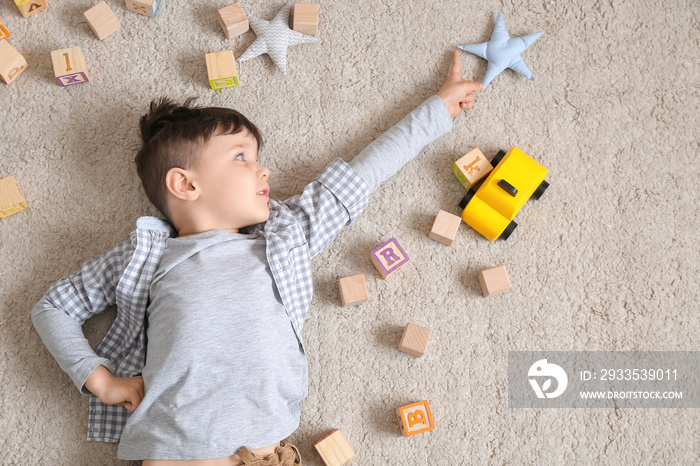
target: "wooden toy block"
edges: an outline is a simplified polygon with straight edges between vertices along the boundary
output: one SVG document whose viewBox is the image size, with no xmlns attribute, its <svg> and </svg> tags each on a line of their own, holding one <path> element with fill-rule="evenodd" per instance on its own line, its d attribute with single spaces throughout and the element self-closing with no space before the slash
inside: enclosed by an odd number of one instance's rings
<svg viewBox="0 0 700 466">
<path fill-rule="evenodd" d="M 2 17 L 0 17 L 0 40 L 6 39 L 7 38 L 11 35 L 9 31 L 6 27 L 2 19 Z"/>
<path fill-rule="evenodd" d="M 408 264 L 410 260 L 408 256 L 395 238 L 391 239 L 379 246 L 371 252 L 371 260 L 383 278 L 386 279 Z"/>
<path fill-rule="evenodd" d="M 0 41 L 0 78 L 5 84 L 9 84 L 26 69 L 28 65 L 24 57 L 7 41 Z"/>
<path fill-rule="evenodd" d="M 29 208 L 18 184 L 12 176 L 0 179 L 0 218 L 3 218 Z"/>
<path fill-rule="evenodd" d="M 301 33 L 315 36 L 318 31 L 319 9 L 319 4 L 311 3 L 295 3 L 294 6 L 292 16 L 292 29 Z"/>
<path fill-rule="evenodd" d="M 477 182 L 489 173 L 494 168 L 479 149 L 475 148 L 455 162 L 452 167 L 452 171 L 467 191 Z"/>
<path fill-rule="evenodd" d="M 428 238 L 430 238 L 445 245 L 450 246 L 454 240 L 461 223 L 461 217 L 452 214 L 442 210 L 439 210 Z"/>
<path fill-rule="evenodd" d="M 362 304 L 368 300 L 368 293 L 365 278 L 363 274 L 359 274 L 352 276 L 346 277 L 339 279 L 339 286 L 341 303 L 345 307 Z"/>
<path fill-rule="evenodd" d="M 429 431 L 434 430 L 435 426 L 431 411 L 427 399 L 419 402 L 408 405 L 402 407 L 396 408 L 396 412 L 403 436 L 410 436 Z"/>
<path fill-rule="evenodd" d="M 47 0 L 14 0 L 17 7 L 21 15 L 26 18 L 34 14 L 47 8 L 48 4 Z"/>
<path fill-rule="evenodd" d="M 248 18 L 239 2 L 236 2 L 218 10 L 217 9 L 217 14 L 219 22 L 226 35 L 226 39 L 230 39 L 236 37 L 246 32 L 250 29 Z"/>
<path fill-rule="evenodd" d="M 117 18 L 104 0 L 88 10 L 84 13 L 89 25 L 100 41 L 103 40 L 110 35 L 120 29 L 120 25 Z"/>
<path fill-rule="evenodd" d="M 344 464 L 356 455 L 345 437 L 339 429 L 336 429 L 313 445 L 327 466 L 339 466 Z"/>
<path fill-rule="evenodd" d="M 491 268 L 480 271 L 478 275 L 479 282 L 481 286 L 482 292 L 484 297 L 485 297 L 512 289 L 511 286 L 505 265 L 501 265 L 496 267 Z"/>
<path fill-rule="evenodd" d="M 125 0 L 127 9 L 134 12 L 150 17 L 155 17 L 160 4 L 161 0 Z"/>
<path fill-rule="evenodd" d="M 206 54 L 206 60 L 209 82 L 212 89 L 220 89 L 224 88 L 235 87 L 239 85 L 235 60 L 233 52 L 231 50 Z"/>
<path fill-rule="evenodd" d="M 89 82 L 86 64 L 84 56 L 80 48 L 76 46 L 74 47 L 52 51 L 51 54 L 55 76 L 60 86 L 65 87 Z"/>
<path fill-rule="evenodd" d="M 401 351 L 417 357 L 422 357 L 427 349 L 428 342 L 432 332 L 431 329 L 417 325 L 412 323 L 408 323 L 405 328 L 400 342 L 398 348 Z"/>
</svg>

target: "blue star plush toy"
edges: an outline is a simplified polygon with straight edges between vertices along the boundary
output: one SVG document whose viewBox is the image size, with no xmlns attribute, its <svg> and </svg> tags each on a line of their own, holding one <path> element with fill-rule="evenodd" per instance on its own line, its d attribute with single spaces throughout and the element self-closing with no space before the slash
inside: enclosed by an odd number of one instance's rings
<svg viewBox="0 0 700 466">
<path fill-rule="evenodd" d="M 499 74 L 506 68 L 510 68 L 534 82 L 535 78 L 525 64 L 520 55 L 526 49 L 538 38 L 545 32 L 543 31 L 516 38 L 511 38 L 508 33 L 501 13 L 499 11 L 490 41 L 482 43 L 458 46 L 459 49 L 475 54 L 488 61 L 488 67 L 483 82 L 484 88 Z"/>
</svg>

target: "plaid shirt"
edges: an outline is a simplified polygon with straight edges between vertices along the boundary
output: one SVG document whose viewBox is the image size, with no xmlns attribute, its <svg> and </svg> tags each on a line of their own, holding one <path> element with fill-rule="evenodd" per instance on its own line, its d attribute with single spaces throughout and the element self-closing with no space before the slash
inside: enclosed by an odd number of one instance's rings
<svg viewBox="0 0 700 466">
<path fill-rule="evenodd" d="M 105 365 L 116 377 L 129 377 L 141 374 L 146 358 L 146 331 L 145 318 L 151 282 L 164 251 L 166 240 L 176 234 L 167 222 L 151 217 L 142 217 L 137 222 L 137 229 L 131 233 L 129 241 L 124 241 L 111 251 L 85 263 L 79 271 L 60 280 L 50 288 L 32 312 L 32 319 L 46 346 L 84 394 L 90 394 L 90 408 L 88 424 L 88 441 L 118 442 L 130 414 L 122 405 L 105 405 L 83 387 L 87 378 L 98 365 Z M 247 232 L 264 236 L 267 242 L 267 259 L 286 310 L 303 352 L 302 329 L 312 297 L 311 258 L 326 249 L 343 226 L 353 222 L 367 205 L 370 191 L 360 176 L 341 159 L 335 159 L 301 194 L 283 202 L 274 200 L 269 201 L 270 216 L 267 222 L 248 228 Z M 118 307 L 116 320 L 96 351 L 92 351 L 82 332 L 82 325 L 87 319 L 115 303 Z M 45 336 L 48 328 L 60 335 L 60 339 Z"/>
</svg>

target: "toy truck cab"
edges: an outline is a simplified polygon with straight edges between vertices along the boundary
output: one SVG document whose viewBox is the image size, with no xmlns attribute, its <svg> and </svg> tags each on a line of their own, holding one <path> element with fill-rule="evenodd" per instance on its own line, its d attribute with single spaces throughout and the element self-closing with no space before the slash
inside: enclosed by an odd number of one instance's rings
<svg viewBox="0 0 700 466">
<path fill-rule="evenodd" d="M 491 162 L 495 167 L 476 191 L 470 190 L 459 205 L 463 208 L 462 220 L 492 242 L 498 238 L 507 239 L 518 225 L 512 220 L 529 198 L 539 199 L 549 185 L 544 179 L 549 171 L 517 147 L 513 147 L 506 153 L 501 150 Z"/>
</svg>

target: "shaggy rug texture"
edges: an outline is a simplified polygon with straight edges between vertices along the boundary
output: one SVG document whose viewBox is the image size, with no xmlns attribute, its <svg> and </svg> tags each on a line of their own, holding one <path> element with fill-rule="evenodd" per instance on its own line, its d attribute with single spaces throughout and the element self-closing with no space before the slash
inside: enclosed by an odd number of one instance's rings
<svg viewBox="0 0 700 466">
<path fill-rule="evenodd" d="M 344 229 L 326 252 L 314 259 L 315 295 L 304 330 L 309 363 L 309 395 L 303 404 L 300 428 L 290 437 L 300 448 L 306 466 L 323 464 L 312 443 L 339 427 L 357 453 L 349 465 L 379 465 L 595 463 L 602 464 L 699 464 L 700 412 L 694 409 L 509 409 L 507 355 L 514 350 L 698 350 L 700 343 L 698 219 L 699 53 L 700 3 L 691 0 L 505 1 L 321 1 L 318 41 L 288 48 L 286 77 L 266 54 L 238 64 L 240 87 L 215 91 L 209 88 L 204 54 L 231 49 L 238 58 L 256 38 L 252 31 L 227 41 L 215 13 L 229 1 L 163 0 L 155 19 L 128 11 L 122 0 L 106 0 L 122 26 L 118 32 L 100 42 L 82 14 L 98 0 L 49 1 L 49 8 L 24 20 L 10 1 L 0 4 L 0 14 L 11 33 L 10 42 L 28 60 L 29 68 L 8 86 L 1 83 L 0 178 L 12 175 L 22 188 L 30 209 L 0 220 L 0 465 L 120 465 L 114 444 L 86 442 L 88 398 L 81 395 L 46 350 L 30 321 L 30 310 L 52 283 L 127 238 L 139 216 L 158 214 L 145 197 L 132 161 L 139 146 L 137 123 L 152 98 L 197 96 L 199 104 L 237 108 L 259 126 L 266 141 L 259 159 L 271 169 L 272 197 L 285 198 L 297 193 L 336 157 L 348 160 L 440 88 L 448 73 L 454 47 L 489 40 L 499 10 L 512 37 L 546 31 L 521 57 L 538 80 L 531 82 L 509 69 L 500 74 L 454 122 L 453 130 L 433 143 L 378 190 L 358 222 Z M 463 222 L 451 247 L 427 238 L 439 209 L 458 215 L 464 190 L 450 171 L 452 163 L 476 146 L 488 157 L 516 145 L 548 168 L 551 187 L 539 201 L 529 201 L 516 218 L 519 226 L 509 240 L 490 242 Z M 54 78 L 50 51 L 80 45 L 92 82 L 62 89 Z M 396 236 L 413 261 L 395 277 L 384 281 L 369 260 L 370 250 Z M 431 432 L 402 438 L 394 408 L 428 399 L 437 427 Z M 337 280 L 354 274 L 365 274 L 370 300 L 357 307 L 340 307 Z M 419 359 L 396 349 L 408 321 L 433 329 L 426 354 Z M 477 272 L 504 263 L 513 286 L 509 292 L 482 298 Z M 96 347 L 117 312 L 111 309 L 85 323 L 85 335 Z M 483 80 L 487 61 L 460 51 L 463 79 Z M 241 2 L 247 13 L 270 20 L 284 4 L 279 1 Z"/>
</svg>

